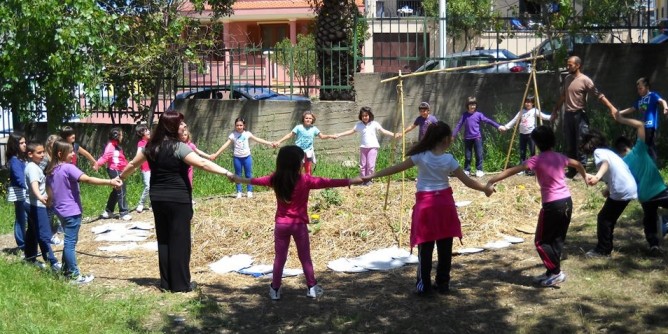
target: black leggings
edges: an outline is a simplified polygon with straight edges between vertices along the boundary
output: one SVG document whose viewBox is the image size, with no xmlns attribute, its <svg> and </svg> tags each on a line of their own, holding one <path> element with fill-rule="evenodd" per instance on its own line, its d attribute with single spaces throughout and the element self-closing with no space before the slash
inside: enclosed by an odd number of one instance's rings
<svg viewBox="0 0 668 334">
<path fill-rule="evenodd" d="M 431 281 L 432 259 L 434 244 L 437 246 L 438 257 L 438 261 L 436 273 L 436 284 L 439 286 L 448 286 L 450 279 L 450 274 L 452 258 L 452 254 L 453 238 L 448 238 L 435 241 L 425 242 L 418 245 L 418 252 L 419 262 L 417 270 L 417 281 L 416 286 L 418 292 L 425 292 L 431 290 Z"/>
<path fill-rule="evenodd" d="M 191 290 L 191 277 L 189 268 L 191 252 L 191 222 L 193 215 L 192 203 L 179 203 L 159 201 L 152 201 L 158 246 L 161 287 L 164 290 L 176 292 L 187 292 Z"/>
</svg>

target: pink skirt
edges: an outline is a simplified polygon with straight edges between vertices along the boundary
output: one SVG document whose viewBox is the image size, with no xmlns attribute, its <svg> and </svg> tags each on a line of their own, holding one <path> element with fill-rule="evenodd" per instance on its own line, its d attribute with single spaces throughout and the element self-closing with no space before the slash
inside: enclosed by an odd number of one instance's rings
<svg viewBox="0 0 668 334">
<path fill-rule="evenodd" d="M 455 237 L 461 238 L 462 236 L 460 219 L 459 220 L 451 187 L 443 190 L 433 191 L 421 191 L 416 193 L 416 203 L 413 208 L 410 240 L 411 248 L 419 244 L 426 242 Z"/>
</svg>

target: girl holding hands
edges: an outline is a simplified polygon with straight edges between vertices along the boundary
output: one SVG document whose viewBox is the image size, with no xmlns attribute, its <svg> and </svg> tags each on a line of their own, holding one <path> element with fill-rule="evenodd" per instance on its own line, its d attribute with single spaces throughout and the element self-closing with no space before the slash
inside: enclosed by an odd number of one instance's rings
<svg viewBox="0 0 668 334">
<path fill-rule="evenodd" d="M 296 136 L 295 145 L 301 148 L 305 152 L 306 158 L 304 165 L 305 173 L 309 175 L 313 172 L 311 166 L 316 163 L 316 160 L 314 148 L 314 141 L 315 137 L 323 139 L 336 139 L 336 136 L 323 134 L 317 127 L 313 125 L 315 123 L 316 119 L 315 115 L 310 111 L 305 111 L 302 115 L 302 124 L 295 126 L 292 131 L 273 144 L 275 146 L 279 146 L 283 141 Z"/>
</svg>

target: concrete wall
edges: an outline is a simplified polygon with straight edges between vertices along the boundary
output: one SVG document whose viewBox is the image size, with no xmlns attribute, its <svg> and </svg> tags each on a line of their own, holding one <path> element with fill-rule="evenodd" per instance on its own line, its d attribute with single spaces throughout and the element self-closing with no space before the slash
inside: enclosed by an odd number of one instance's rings
<svg viewBox="0 0 668 334">
<path fill-rule="evenodd" d="M 184 113 L 196 143 L 206 149 L 207 143 L 211 147 L 221 145 L 233 129 L 233 120 L 238 117 L 245 117 L 249 130 L 259 137 L 272 141 L 278 140 L 300 122 L 302 112 L 311 109 L 317 116 L 316 126 L 325 134 L 337 133 L 351 129 L 357 120 L 358 112 L 361 106 L 371 106 L 378 122 L 392 132 L 401 121 L 398 103 L 397 82 L 379 83 L 392 75 L 373 73 L 365 73 L 356 75 L 357 102 L 315 102 L 188 100 L 176 105 L 176 109 Z M 454 126 L 463 111 L 465 98 L 472 95 L 477 97 L 480 110 L 493 118 L 500 111 L 505 110 L 507 114 L 520 108 L 522 98 L 528 79 L 528 74 L 452 74 L 440 73 L 417 77 L 404 78 L 403 82 L 405 125 L 410 124 L 418 116 L 417 107 L 421 101 L 428 101 L 436 117 Z M 668 97 L 668 45 L 634 44 L 595 44 L 580 48 L 576 47 L 575 53 L 583 58 L 583 72 L 591 77 L 597 85 L 615 105 L 621 108 L 630 106 L 637 97 L 635 82 L 641 76 L 649 76 L 654 90 Z M 337 140 L 316 140 L 317 151 L 331 158 L 357 160 L 359 137 L 354 135 Z M 550 112 L 557 101 L 559 89 L 559 78 L 555 74 L 537 74 L 539 93 L 543 109 Z M 95 152 L 101 151 L 111 125 L 80 125 L 78 139 Z M 136 140 L 131 127 L 123 127 L 131 134 L 126 141 L 127 154 L 134 153 Z M 48 132 L 44 129 L 36 128 L 31 132 L 36 139 L 43 140 Z M 601 104 L 594 102 L 590 104 L 593 111 L 603 109 Z M 409 141 L 416 140 L 417 130 L 406 136 Z"/>
</svg>

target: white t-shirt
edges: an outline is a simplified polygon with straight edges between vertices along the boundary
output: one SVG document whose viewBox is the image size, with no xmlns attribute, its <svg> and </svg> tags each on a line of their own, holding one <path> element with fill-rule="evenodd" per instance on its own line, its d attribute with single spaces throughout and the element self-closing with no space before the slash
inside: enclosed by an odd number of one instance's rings
<svg viewBox="0 0 668 334">
<path fill-rule="evenodd" d="M 550 119 L 550 115 L 542 113 L 535 108 L 529 110 L 523 109 L 510 121 L 504 126 L 507 128 L 511 128 L 520 118 L 519 130 L 521 134 L 530 134 L 535 129 L 536 125 L 536 117 L 541 117 L 541 119 L 546 121 Z"/>
<path fill-rule="evenodd" d="M 626 163 L 615 153 L 608 149 L 603 148 L 599 148 L 594 151 L 594 160 L 598 169 L 603 161 L 607 161 L 609 166 L 608 171 L 603 175 L 602 179 L 608 186 L 611 199 L 621 201 L 632 200 L 637 198 L 637 185 Z"/>
<path fill-rule="evenodd" d="M 382 126 L 376 121 L 371 121 L 366 124 L 365 125 L 362 121 L 358 121 L 353 129 L 361 134 L 361 142 L 360 147 L 365 148 L 379 148 L 380 146 L 377 136 L 377 132 L 383 130 Z"/>
<path fill-rule="evenodd" d="M 252 135 L 249 131 L 244 131 L 241 133 L 235 131 L 230 134 L 228 138 L 234 142 L 234 148 L 233 153 L 235 157 L 241 158 L 249 156 L 251 153 L 249 144 L 249 140 Z"/>
<path fill-rule="evenodd" d="M 427 151 L 411 156 L 410 158 L 417 167 L 418 171 L 417 191 L 433 191 L 446 189 L 450 187 L 448 178 L 449 174 L 459 168 L 459 163 L 453 158 L 452 154 L 446 153 L 439 155 L 434 155 L 431 151 Z"/>
</svg>

